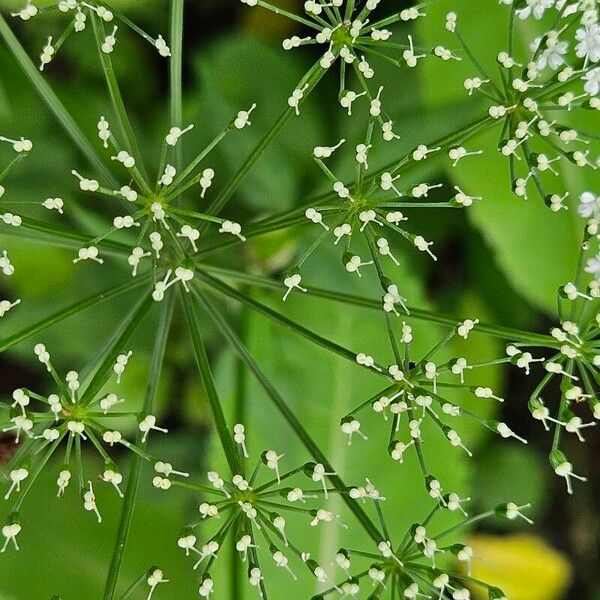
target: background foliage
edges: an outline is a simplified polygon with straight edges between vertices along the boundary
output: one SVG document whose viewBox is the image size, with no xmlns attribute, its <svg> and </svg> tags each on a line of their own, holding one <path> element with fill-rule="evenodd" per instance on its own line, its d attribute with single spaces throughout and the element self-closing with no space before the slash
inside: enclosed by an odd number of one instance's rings
<svg viewBox="0 0 600 600">
<path fill-rule="evenodd" d="M 441 269 L 414 255 L 400 256 L 405 289 L 413 303 L 453 314 L 472 314 L 509 326 L 545 328 L 554 310 L 554 289 L 571 276 L 580 226 L 575 211 L 552 215 L 539 201 L 522 201 L 510 195 L 505 163 L 474 157 L 468 167 L 445 173 L 436 161 L 428 161 L 426 177 L 475 189 L 486 199 L 467 211 L 440 211 L 427 226 L 441 253 Z M 544 600 L 600 598 L 600 576 L 597 572 L 600 522 L 597 500 L 600 491 L 598 442 L 590 440 L 587 453 L 577 458 L 592 480 L 574 499 L 564 497 L 560 483 L 547 478 L 544 438 L 527 416 L 525 401 L 531 389 L 518 373 L 490 367 L 486 381 L 512 398 L 501 417 L 533 441 L 527 452 L 477 433 L 466 445 L 481 447 L 469 470 L 462 454 L 440 451 L 433 471 L 450 472 L 456 485 L 481 509 L 502 501 L 533 502 L 536 527 L 525 537 L 513 537 L 511 531 L 474 532 L 477 553 L 489 560 L 482 566 L 492 579 L 501 565 L 515 581 L 504 586 L 512 600 Z M 187 2 L 184 117 L 197 125 L 186 140 L 188 148 L 202 147 L 240 107 L 258 103 L 251 130 L 242 138 L 226 139 L 213 158 L 225 182 L 285 105 L 290 90 L 308 65 L 301 56 L 282 53 L 278 41 L 291 33 L 290 23 L 265 12 L 242 12 L 235 0 Z M 74 495 L 60 502 L 54 500 L 55 480 L 49 470 L 40 484 L 39 503 L 27 503 L 23 518 L 39 525 L 23 533 L 23 544 L 36 552 L 12 553 L 0 561 L 0 600 L 46 599 L 59 592 L 64 600 L 100 598 L 121 505 L 103 500 L 111 490 L 98 490 L 99 502 L 107 507 L 104 527 L 96 527 Z M 278 384 L 296 413 L 306 421 L 335 464 L 378 481 L 378 469 L 390 468 L 380 460 L 381 449 L 376 443 L 348 448 L 337 427 L 338 416 L 375 391 L 374 382 L 356 377 L 354 369 L 257 317 L 240 314 L 253 355 Z M 302 120 L 292 120 L 243 184 L 230 208 L 238 220 L 293 206 L 324 183 L 309 155 L 316 139 L 332 139 L 358 126 L 332 104 L 334 80 L 315 92 L 303 109 Z M 0 131 L 18 125 L 18 133 L 36 140 L 34 178 L 26 165 L 14 175 L 13 186 L 25 200 L 59 192 L 71 206 L 80 206 L 75 217 L 91 231 L 98 226 L 85 198 L 75 197 L 69 169 L 79 166 L 76 152 L 44 108 L 4 48 L 0 44 Z M 196 598 L 197 585 L 175 544 L 181 525 L 196 508 L 191 496 L 174 489 L 168 496 L 155 493 L 146 477 L 143 483 L 122 574 L 123 581 L 132 581 L 151 564 L 160 565 L 172 583 L 156 592 L 158 598 Z M 172 435 L 152 443 L 196 477 L 218 460 L 184 335 L 171 335 L 169 358 L 159 398 L 161 415 Z M 458 76 L 463 66 L 427 60 L 421 69 L 385 76 L 389 111 L 397 115 L 406 149 L 469 121 L 470 115 L 463 95 L 439 84 L 452 68 Z M 17 295 L 34 298 L 41 316 L 75 290 L 83 296 L 120 280 L 110 269 L 91 272 L 73 267 L 65 252 L 44 246 L 24 248 L 9 237 L 1 241 L 21 267 L 11 282 Z M 168 130 L 165 114 L 166 80 L 164 65 L 154 53 L 123 35 L 127 49 L 115 54 L 115 64 L 138 132 Z M 65 47 L 49 75 L 62 100 L 90 135 L 107 104 L 89 37 Z M 325 300 L 292 297 L 284 309 L 300 321 L 330 334 L 349 347 L 372 347 L 381 342 L 380 319 L 356 308 L 340 309 Z M 103 342 L 105 331 L 117 322 L 128 297 L 105 306 L 93 319 L 86 312 L 51 330 L 45 340 L 60 368 L 80 367 Z M 249 381 L 246 393 L 252 410 L 248 419 L 256 447 L 277 446 L 292 464 L 307 457 L 281 428 L 274 428 L 272 412 L 259 388 Z M 257 273 L 278 273 L 297 244 L 308 244 L 293 230 L 256 240 L 237 250 Z M 478 33 L 468 41 L 482 50 L 496 46 L 500 8 L 496 2 L 461 1 L 462 29 Z M 392 507 L 399 525 L 405 526 L 424 516 L 419 467 L 409 460 L 394 481 L 396 505 Z M 0 357 L 0 394 L 8 394 L 25 379 L 35 382 L 41 373 L 32 360 L 29 342 Z M 215 331 L 210 348 L 222 397 L 233 412 L 237 363 Z M 165 2 L 121 0 L 137 21 L 156 31 L 167 31 Z M 124 383 L 131 404 L 141 405 L 148 356 L 138 351 Z M 329 288 L 343 289 L 347 284 L 334 254 L 318 264 L 321 279 L 326 272 Z M 440 4 L 437 17 L 423 21 L 419 34 L 429 40 L 439 34 L 449 5 Z M 344 541 L 342 529 L 324 537 L 312 552 L 325 555 Z M 41 48 L 44 38 L 34 27 L 18 32 L 28 48 Z M 418 325 L 415 338 L 424 350 L 442 334 Z M 480 359 L 502 352 L 495 341 L 477 337 Z M 1 324 L 1 337 L 24 324 Z M 482 148 L 495 146 L 496 140 L 489 136 L 477 141 Z M 224 266 L 241 258 L 233 253 L 223 255 Z M 269 293 L 255 293 L 266 304 L 275 302 Z M 0 1 L 3 10 L 16 5 L 10 0 Z M 582 177 L 582 169 L 567 173 L 566 177 Z M 577 181 L 576 189 L 599 183 Z"/>
</svg>

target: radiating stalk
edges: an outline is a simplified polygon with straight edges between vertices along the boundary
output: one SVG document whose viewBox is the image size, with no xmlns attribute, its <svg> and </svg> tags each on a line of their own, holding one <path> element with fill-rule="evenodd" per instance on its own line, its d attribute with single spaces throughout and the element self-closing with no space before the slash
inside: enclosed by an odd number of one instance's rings
<svg viewBox="0 0 600 600">
<path fill-rule="evenodd" d="M 108 169 L 94 148 L 60 100 L 29 57 L 0 13 L 0 34 L 28 78 L 44 102 L 77 146 L 104 181 L 112 187 L 116 187 L 117 181 Z"/>
<path fill-rule="evenodd" d="M 120 286 L 95 294 L 60 310 L 30 326 L 10 336 L 0 340 L 0 353 L 4 351 L 53 325 L 62 321 L 80 312 L 97 304 L 133 290 L 147 284 L 150 278 L 149 274 L 138 277 L 140 278 L 136 280 L 130 280 Z"/>
<path fill-rule="evenodd" d="M 284 400 L 264 374 L 244 344 L 220 313 L 210 302 L 201 290 L 195 290 L 204 308 L 213 319 L 223 334 L 232 345 L 234 349 L 252 372 L 263 389 L 314 459 L 323 464 L 328 471 L 335 471 L 332 466 L 308 432 L 289 408 Z M 342 498 L 366 531 L 373 540 L 377 542 L 382 541 L 382 536 L 365 512 L 354 499 L 347 494 L 348 487 L 338 475 L 328 477 L 336 489 L 340 491 Z"/>
<path fill-rule="evenodd" d="M 171 127 L 182 127 L 182 71 L 183 37 L 184 0 L 172 0 L 171 5 L 171 25 L 170 46 L 171 50 L 170 67 L 170 97 Z M 179 143 L 175 148 L 175 166 L 178 171 L 181 164 L 181 148 Z"/>
<path fill-rule="evenodd" d="M 277 120 L 267 132 L 230 181 L 221 193 L 209 207 L 207 212 L 211 214 L 219 214 L 237 190 L 247 173 L 271 143 L 279 134 L 287 122 L 295 113 L 294 108 L 288 107 L 281 114 Z M 327 71 L 320 66 L 318 60 L 311 68 L 303 79 L 302 85 L 307 84 L 308 86 L 304 93 L 305 99 Z"/>
<path fill-rule="evenodd" d="M 491 325 L 484 323 L 478 323 L 473 332 L 483 333 L 509 341 L 552 347 L 557 347 L 557 341 L 552 337 L 548 335 L 533 333 L 513 328 Z M 216 274 L 228 279 L 256 287 L 273 290 L 281 292 L 284 288 L 280 282 L 267 278 L 220 267 L 216 267 L 204 264 L 199 270 Z M 382 301 L 311 286 L 306 294 L 373 310 L 382 311 Z M 456 317 L 435 311 L 430 311 L 409 306 L 409 316 L 417 319 L 449 326 L 455 326 L 465 318 Z"/>
<path fill-rule="evenodd" d="M 111 373 L 116 360 L 117 356 L 123 352 L 124 346 L 128 343 L 151 308 L 155 303 L 149 292 L 146 297 L 139 302 L 134 308 L 127 320 L 124 321 L 111 340 L 110 345 L 94 375 L 81 397 L 80 403 L 84 405 L 89 405 L 95 398 L 106 382 Z"/>
<path fill-rule="evenodd" d="M 133 460 L 121 515 L 118 533 L 104 593 L 104 600 L 113 600 L 124 555 L 137 497 L 142 467 L 142 457 L 136 454 Z M 143 409 L 143 414 L 152 414 L 157 390 L 165 353 L 167 340 L 173 311 L 173 294 L 169 294 L 161 308 L 161 315 L 156 333 L 154 349 L 152 356 Z M 138 431 L 135 444 L 139 447 L 143 446 L 142 439 L 144 435 L 141 431 Z"/>
<path fill-rule="evenodd" d="M 228 427 L 222 405 L 216 388 L 207 354 L 202 339 L 195 307 L 189 294 L 184 292 L 182 296 L 185 313 L 192 339 L 193 348 L 196 361 L 206 395 L 213 417 L 216 430 L 232 474 L 236 474 L 241 472 L 239 457 L 234 444 L 231 431 Z"/>
<path fill-rule="evenodd" d="M 98 17 L 92 12 L 91 19 L 94 32 L 96 39 L 100 61 L 113 106 L 118 122 L 121 133 L 126 141 L 127 149 L 134 157 L 136 161 L 136 167 L 130 170 L 137 184 L 146 195 L 152 193 L 148 183 L 148 178 L 143 163 L 143 158 L 130 120 L 127 113 L 113 65 L 111 55 L 103 52 L 101 48 L 103 42 L 104 28 Z"/>
</svg>

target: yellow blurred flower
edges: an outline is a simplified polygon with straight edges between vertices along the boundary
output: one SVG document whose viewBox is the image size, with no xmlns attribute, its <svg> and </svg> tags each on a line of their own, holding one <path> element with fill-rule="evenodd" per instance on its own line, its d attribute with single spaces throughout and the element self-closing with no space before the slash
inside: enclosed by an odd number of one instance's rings
<svg viewBox="0 0 600 600">
<path fill-rule="evenodd" d="M 473 548 L 475 557 L 472 563 L 472 576 L 496 586 L 503 590 L 509 600 L 559 600 L 569 583 L 571 575 L 571 566 L 565 557 L 545 543 L 541 538 L 532 535 L 518 534 L 507 536 L 479 535 L 471 537 L 468 544 Z M 487 599 L 487 595 L 479 589 L 473 589 L 476 598 Z"/>
</svg>

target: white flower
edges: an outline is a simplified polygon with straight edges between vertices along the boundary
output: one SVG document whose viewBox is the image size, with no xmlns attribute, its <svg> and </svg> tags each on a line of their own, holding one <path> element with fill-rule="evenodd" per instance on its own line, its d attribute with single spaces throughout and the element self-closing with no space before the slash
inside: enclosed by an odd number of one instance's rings
<svg viewBox="0 0 600 600">
<path fill-rule="evenodd" d="M 596 256 L 589 259 L 586 264 L 585 271 L 593 276 L 596 281 L 600 281 L 600 252 Z"/>
<path fill-rule="evenodd" d="M 587 219 L 592 217 L 595 218 L 600 218 L 600 196 L 596 196 L 593 192 L 585 191 L 580 196 L 580 203 L 578 207 L 578 212 L 580 216 Z"/>
<path fill-rule="evenodd" d="M 532 14 L 538 21 L 542 18 L 545 11 L 554 5 L 555 0 L 526 0 L 526 5 L 524 8 L 516 10 L 516 15 L 522 20 L 529 18 Z"/>
<path fill-rule="evenodd" d="M 596 67 L 585 74 L 583 78 L 586 82 L 584 86 L 584 90 L 591 96 L 595 96 L 599 93 L 600 89 L 600 67 Z"/>
<path fill-rule="evenodd" d="M 564 63 L 563 55 L 567 54 L 569 43 L 565 41 L 558 41 L 550 47 L 546 47 L 539 55 L 535 63 L 537 69 L 543 70 L 547 67 L 551 68 L 553 70 L 560 68 Z M 537 52 L 542 40 L 542 37 L 536 37 L 530 45 L 531 52 Z"/>
<path fill-rule="evenodd" d="M 575 38 L 579 42 L 575 47 L 577 57 L 581 58 L 585 58 L 585 61 L 595 63 L 600 60 L 600 24 L 592 24 L 588 26 L 580 28 L 576 31 Z"/>
</svg>

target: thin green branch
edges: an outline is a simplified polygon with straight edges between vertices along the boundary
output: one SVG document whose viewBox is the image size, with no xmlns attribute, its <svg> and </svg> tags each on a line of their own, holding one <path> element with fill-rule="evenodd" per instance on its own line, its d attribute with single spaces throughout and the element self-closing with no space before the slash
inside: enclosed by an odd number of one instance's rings
<svg viewBox="0 0 600 600">
<path fill-rule="evenodd" d="M 537 344 L 552 347 L 558 346 L 556 340 L 550 336 L 528 332 L 512 328 L 479 323 L 475 327 L 474 332 L 484 333 L 510 341 Z M 267 278 L 224 268 L 207 265 L 203 265 L 199 270 L 216 274 L 228 279 L 257 287 L 280 292 L 284 289 L 280 282 Z M 311 286 L 306 294 L 373 310 L 382 311 L 382 301 Z M 409 316 L 417 319 L 454 327 L 463 319 L 443 314 L 437 311 L 431 311 L 415 308 L 409 306 Z"/>
<path fill-rule="evenodd" d="M 74 248 L 78 248 L 90 244 L 92 239 L 89 235 L 81 234 L 65 228 L 22 216 L 22 224 L 18 227 L 5 228 L 4 235 L 18 236 L 22 234 L 22 230 L 44 234 L 44 239 L 36 235 L 33 239 L 38 243 L 45 243 L 52 242 L 59 246 Z M 106 240 L 99 240 L 94 244 L 100 248 L 110 253 L 122 256 L 128 256 L 131 252 L 131 247 L 123 243 L 104 239 Z"/>
<path fill-rule="evenodd" d="M 117 185 L 117 181 L 108 169 L 99 155 L 60 100 L 29 57 L 0 13 L 0 34 L 28 78 L 44 102 L 64 129 L 104 181 L 114 187 Z"/>
<path fill-rule="evenodd" d="M 228 427 L 222 405 L 216 388 L 207 354 L 202 339 L 197 315 L 190 295 L 184 292 L 182 295 L 184 308 L 191 335 L 195 358 L 209 405 L 213 416 L 215 427 L 232 474 L 242 473 L 238 454 L 235 448 L 231 432 Z"/>
<path fill-rule="evenodd" d="M 287 107 L 281 114 L 277 120 L 267 132 L 220 194 L 209 207 L 207 212 L 211 214 L 219 214 L 229 201 L 237 190 L 248 172 L 271 143 L 279 134 L 287 122 L 295 113 L 295 109 L 291 107 Z M 300 88 L 307 86 L 304 90 L 304 100 L 307 97 L 327 71 L 320 66 L 320 58 L 311 68 L 299 84 Z"/>
<path fill-rule="evenodd" d="M 171 0 L 171 30 L 170 41 L 171 47 L 170 70 L 170 99 L 171 127 L 181 127 L 182 123 L 182 73 L 183 39 L 184 5 L 184 0 Z M 181 163 L 181 148 L 179 144 L 175 147 L 175 167 L 179 170 Z"/>
<path fill-rule="evenodd" d="M 117 356 L 123 352 L 124 347 L 132 337 L 144 318 L 155 303 L 149 292 L 133 309 L 128 319 L 124 321 L 111 339 L 109 346 L 104 354 L 104 358 L 100 364 L 82 395 L 80 401 L 81 404 L 88 405 L 92 402 L 105 384 L 113 369 Z"/>
<path fill-rule="evenodd" d="M 101 47 L 104 39 L 104 28 L 101 22 L 94 12 L 90 10 L 93 28 L 97 43 L 99 56 L 106 82 L 120 130 L 126 141 L 127 149 L 134 157 L 136 161 L 136 167 L 130 169 L 133 176 L 138 186 L 147 194 L 151 194 L 152 191 L 148 184 L 148 177 L 143 164 L 143 158 L 132 126 L 128 116 L 110 55 L 102 51 Z"/>
<path fill-rule="evenodd" d="M 328 471 L 334 472 L 334 469 L 313 439 L 289 408 L 287 404 L 262 371 L 240 338 L 231 327 L 202 291 L 194 288 L 203 307 L 215 322 L 223 334 L 232 345 L 238 355 L 252 372 L 273 403 L 315 460 L 323 464 Z M 382 541 L 382 536 L 364 511 L 347 493 L 348 487 L 338 475 L 328 477 L 350 509 L 373 540 L 377 542 Z"/>
<path fill-rule="evenodd" d="M 10 336 L 0 340 L 0 353 L 4 351 L 53 325 L 62 321 L 84 310 L 92 307 L 99 303 L 119 296 L 147 284 L 149 280 L 149 275 L 143 275 L 137 279 L 128 281 L 120 286 L 97 293 L 60 310 L 30 326 Z"/>
<path fill-rule="evenodd" d="M 142 466 L 142 456 L 136 455 L 133 460 L 121 515 L 118 533 L 104 593 L 104 600 L 113 600 L 128 538 L 130 526 L 137 498 Z M 156 333 L 154 349 L 150 365 L 149 375 L 144 402 L 143 414 L 152 414 L 158 384 L 164 359 L 169 330 L 173 313 L 174 295 L 170 294 L 161 308 L 160 319 Z M 138 431 L 135 444 L 142 447 L 144 432 Z"/>
<path fill-rule="evenodd" d="M 377 376 L 388 378 L 386 374 L 369 367 L 359 365 L 356 361 L 356 353 L 340 345 L 317 334 L 303 326 L 295 322 L 269 307 L 246 295 L 233 288 L 221 281 L 202 271 L 198 271 L 198 276 L 211 287 L 220 293 L 246 305 L 283 326 L 307 339 L 311 342 L 324 348 L 334 353 Z"/>
</svg>

